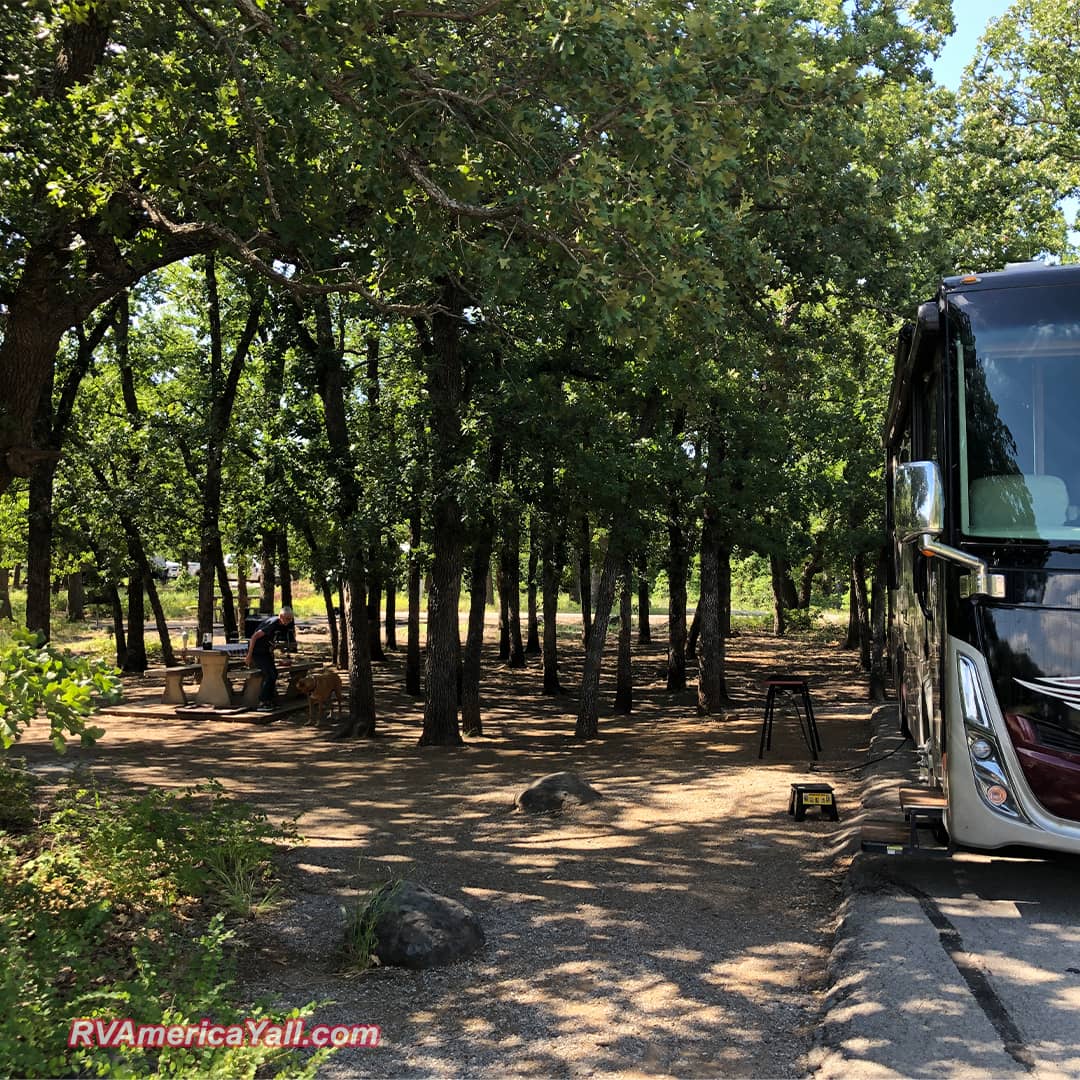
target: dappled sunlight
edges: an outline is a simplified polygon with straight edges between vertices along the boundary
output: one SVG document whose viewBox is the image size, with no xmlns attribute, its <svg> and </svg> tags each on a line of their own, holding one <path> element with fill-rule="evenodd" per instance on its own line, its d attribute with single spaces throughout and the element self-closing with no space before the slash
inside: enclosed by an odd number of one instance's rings
<svg viewBox="0 0 1080 1080">
<path fill-rule="evenodd" d="M 377 668 L 381 735 L 376 741 L 335 743 L 292 718 L 266 727 L 223 721 L 184 724 L 162 716 L 124 717 L 95 750 L 72 749 L 81 761 L 117 778 L 179 786 L 209 774 L 274 817 L 297 816 L 306 843 L 289 858 L 297 899 L 267 924 L 281 954 L 262 977 L 293 1001 L 330 998 L 385 1030 L 378 1074 L 391 1074 L 407 1047 L 409 1067 L 442 1075 L 468 1072 L 467 1038 L 497 1051 L 507 1073 L 526 1077 L 617 1071 L 627 1075 L 750 1075 L 768 1071 L 782 1030 L 784 1059 L 796 1071 L 795 1030 L 805 1049 L 824 982 L 829 931 L 838 899 L 845 824 L 812 817 L 797 823 L 787 812 L 789 785 L 812 776 L 834 784 L 840 808 L 856 807 L 852 774 L 828 771 L 858 762 L 869 711 L 850 656 L 785 641 L 786 664 L 812 673 L 812 693 L 851 701 L 822 709 L 823 760 L 819 771 L 808 773 L 805 747 L 791 716 L 778 716 L 772 750 L 758 763 L 763 673 L 742 650 L 777 668 L 773 641 L 742 635 L 730 652 L 730 689 L 738 705 L 724 716 L 699 717 L 688 694 L 673 702 L 660 685 L 643 690 L 630 717 L 601 717 L 601 740 L 586 744 L 573 740 L 574 698 L 543 698 L 536 667 L 510 674 L 490 660 L 484 687 L 485 735 L 460 750 L 418 750 L 422 706 L 399 692 L 400 656 Z M 469 964 L 427 972 L 379 969 L 349 980 L 332 972 L 340 907 L 395 876 L 407 876 L 468 904 L 482 920 L 488 944 Z M 534 818 L 514 810 L 514 797 L 538 776 L 569 769 L 580 772 L 602 795 L 601 801 Z M 368 1070 L 373 1059 L 349 1050 L 335 1068 Z M 563 685 L 572 686 L 578 654 L 569 654 Z M 649 670 L 662 670 L 663 649 L 654 646 Z M 610 701 L 613 685 L 606 671 L 601 692 Z"/>
</svg>

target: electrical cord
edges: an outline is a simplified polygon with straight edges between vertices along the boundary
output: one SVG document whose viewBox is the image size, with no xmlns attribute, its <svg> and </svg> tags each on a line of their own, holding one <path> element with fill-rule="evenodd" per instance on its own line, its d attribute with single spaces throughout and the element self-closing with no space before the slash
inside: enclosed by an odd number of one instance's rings
<svg viewBox="0 0 1080 1080">
<path fill-rule="evenodd" d="M 888 759 L 900 751 L 907 743 L 912 741 L 911 735 L 905 735 L 899 744 L 887 753 L 871 759 L 859 765 L 840 769 L 828 768 L 829 773 L 844 773 L 860 771 L 872 765 Z M 828 767 L 818 762 L 812 762 L 809 766 L 809 771 L 816 771 Z"/>
</svg>

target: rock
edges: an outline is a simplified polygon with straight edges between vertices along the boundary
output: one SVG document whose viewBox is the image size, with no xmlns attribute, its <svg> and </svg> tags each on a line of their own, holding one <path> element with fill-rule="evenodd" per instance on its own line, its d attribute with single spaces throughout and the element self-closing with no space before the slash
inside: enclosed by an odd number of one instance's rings
<svg viewBox="0 0 1080 1080">
<path fill-rule="evenodd" d="M 533 814 L 554 813 L 562 810 L 568 799 L 580 803 L 593 802 L 603 797 L 575 772 L 567 771 L 542 777 L 518 795 L 515 804 L 522 811 Z"/>
<path fill-rule="evenodd" d="M 409 881 L 387 883 L 374 894 L 361 918 L 374 917 L 374 942 L 371 951 L 381 964 L 418 969 L 446 965 L 471 956 L 485 943 L 485 934 L 475 914 L 458 901 L 433 893 L 419 884 Z"/>
</svg>

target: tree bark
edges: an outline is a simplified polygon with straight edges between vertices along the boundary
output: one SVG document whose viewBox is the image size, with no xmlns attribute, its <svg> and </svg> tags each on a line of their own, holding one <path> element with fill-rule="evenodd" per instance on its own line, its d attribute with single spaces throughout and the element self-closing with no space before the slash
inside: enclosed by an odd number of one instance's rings
<svg viewBox="0 0 1080 1080">
<path fill-rule="evenodd" d="M 419 509 L 414 509 L 411 515 L 410 526 L 410 549 L 408 559 L 408 612 L 405 678 L 405 689 L 408 694 L 417 698 L 422 696 L 419 636 L 421 597 L 421 576 L 422 572 L 419 559 L 419 551 L 421 524 L 421 517 Z"/>
<path fill-rule="evenodd" d="M 872 577 L 872 597 L 870 607 L 870 636 L 869 695 L 872 702 L 879 703 L 885 700 L 886 658 L 886 605 L 885 601 L 888 549 L 884 546 L 879 550 Z"/>
<path fill-rule="evenodd" d="M 686 655 L 688 659 L 697 659 L 698 643 L 701 626 L 701 615 L 702 609 L 699 597 L 687 637 Z"/>
<path fill-rule="evenodd" d="M 499 620 L 498 625 L 499 637 L 498 654 L 500 662 L 509 663 L 511 651 L 511 639 L 509 607 L 509 591 L 504 565 L 502 541 L 500 548 L 495 577 L 499 604 Z"/>
<path fill-rule="evenodd" d="M 385 588 L 385 615 L 384 619 L 385 649 L 389 651 L 396 651 L 398 647 L 396 631 L 396 603 L 397 575 L 396 570 L 391 570 L 386 577 Z"/>
<path fill-rule="evenodd" d="M 871 637 L 869 608 L 866 583 L 865 554 L 861 551 L 853 559 L 852 567 L 858 624 L 860 666 L 865 672 L 870 670 Z"/>
<path fill-rule="evenodd" d="M 731 556 L 732 548 L 730 543 L 721 542 L 718 553 L 719 595 L 720 611 L 720 627 L 721 635 L 725 640 L 732 637 L 731 573 Z"/>
<path fill-rule="evenodd" d="M 260 588 L 259 613 L 265 615 L 274 615 L 277 609 L 276 600 L 277 583 L 276 578 L 276 566 L 277 536 L 276 529 L 271 528 L 263 532 L 261 539 L 261 555 L 262 569 L 260 577 Z"/>
<path fill-rule="evenodd" d="M 487 475 L 489 491 L 481 512 L 472 556 L 470 582 L 470 605 L 466 643 L 462 658 L 460 695 L 463 730 L 466 735 L 479 736 L 483 734 L 480 700 L 480 684 L 488 583 L 496 522 L 495 491 L 501 472 L 505 441 L 503 435 L 495 435 L 492 440 Z"/>
<path fill-rule="evenodd" d="M 687 598 L 687 572 L 689 553 L 680 500 L 672 498 L 669 508 L 667 524 L 669 542 L 668 551 L 669 602 L 668 621 L 668 646 L 667 689 L 671 692 L 680 692 L 686 690 L 687 630 L 686 614 Z"/>
<path fill-rule="evenodd" d="M 148 665 L 145 646 L 144 624 L 145 620 L 144 607 L 143 580 L 139 569 L 133 569 L 128 581 L 128 611 L 127 646 L 121 666 L 124 672 L 143 673 Z"/>
<path fill-rule="evenodd" d="M 631 714 L 633 701 L 632 662 L 632 629 L 631 625 L 633 604 L 632 573 L 630 558 L 623 559 L 620 594 L 620 627 L 619 634 L 614 712 L 620 715 Z"/>
<path fill-rule="evenodd" d="M 368 576 L 368 599 L 367 616 L 369 631 L 369 651 L 373 661 L 385 662 L 386 658 L 382 644 L 380 609 L 380 603 L 383 585 L 381 576 L 369 569 Z M 379 557 L 377 551 L 373 553 L 376 559 Z"/>
<path fill-rule="evenodd" d="M 529 543 L 529 556 L 527 574 L 527 637 L 525 648 L 525 655 L 540 655 L 541 651 L 537 605 L 538 591 L 538 582 L 537 577 L 539 561 L 539 532 L 535 510 L 530 510 Z"/>
<path fill-rule="evenodd" d="M 310 305 L 315 319 L 314 337 L 298 318 L 295 323 L 300 346 L 314 359 L 318 378 L 318 391 L 324 407 L 324 420 L 330 452 L 329 464 L 337 486 L 336 518 L 340 531 L 344 576 L 342 584 L 345 632 L 342 636 L 347 649 L 349 669 L 349 713 L 333 734 L 334 739 L 352 736 L 374 737 L 377 733 L 374 687 L 371 667 L 366 599 L 365 537 L 363 523 L 359 518 L 361 495 L 347 417 L 346 401 L 351 391 L 341 335 L 335 335 L 330 307 L 325 298 L 319 298 Z"/>
<path fill-rule="evenodd" d="M 431 316 L 429 346 L 426 350 L 428 399 L 431 412 L 432 486 L 434 494 L 432 510 L 433 555 L 428 603 L 425 722 L 419 745 L 462 745 L 458 724 L 458 659 L 460 651 L 459 602 L 462 565 L 462 523 L 455 473 L 461 457 L 461 410 L 463 395 L 463 362 L 459 315 L 466 299 L 454 285 L 446 284 L 441 292 L 444 311 Z"/>
<path fill-rule="evenodd" d="M 595 615 L 589 635 L 582 679 L 581 695 L 575 733 L 578 738 L 589 739 L 598 737 L 599 683 L 603 653 L 616 586 L 620 571 L 622 560 L 615 543 L 610 543 L 604 562 L 598 590 Z M 587 587 L 584 577 L 582 583 L 583 602 Z"/>
<path fill-rule="evenodd" d="M 82 573 L 77 571 L 67 574 L 67 615 L 68 621 L 81 622 L 85 620 L 85 591 Z"/>
<path fill-rule="evenodd" d="M 13 611 L 11 603 L 10 591 L 11 587 L 10 582 L 10 571 L 8 567 L 0 566 L 0 620 L 4 620 L 13 621 Z"/>
<path fill-rule="evenodd" d="M 642 645 L 651 645 L 650 607 L 650 590 L 648 572 L 647 556 L 643 553 L 639 556 L 638 567 L 638 643 Z"/>
<path fill-rule="evenodd" d="M 109 581 L 106 588 L 112 610 L 116 665 L 122 668 L 127 654 L 127 643 L 125 629 L 123 604 L 116 582 Z"/>
<path fill-rule="evenodd" d="M 582 623 L 582 639 L 584 646 L 588 646 L 592 623 L 591 529 L 588 514 L 583 514 L 580 520 L 579 539 L 579 589 Z"/>
<path fill-rule="evenodd" d="M 507 597 L 509 652 L 507 659 L 508 666 L 512 668 L 522 668 L 526 664 L 521 630 L 520 607 L 520 519 L 515 511 L 504 518 L 503 545 L 501 555 L 501 569 Z"/>
<path fill-rule="evenodd" d="M 710 715 L 720 712 L 728 700 L 726 692 L 724 642 L 720 626 L 719 559 L 721 544 L 717 507 L 707 500 L 704 510 L 700 561 L 701 565 L 701 590 L 696 617 L 700 614 L 700 636 L 698 652 L 698 665 L 699 671 L 697 705 L 699 713 Z"/>
<path fill-rule="evenodd" d="M 859 619 L 856 582 L 855 578 L 854 561 L 849 564 L 849 617 L 847 630 L 843 647 L 846 650 L 857 650 L 860 645 Z"/>
<path fill-rule="evenodd" d="M 799 610 L 808 610 L 811 604 L 814 577 L 822 570 L 824 563 L 824 534 L 820 534 L 814 541 L 810 557 L 801 573 L 798 593 L 797 606 Z"/>
<path fill-rule="evenodd" d="M 281 608 L 287 607 L 292 608 L 293 604 L 291 562 L 287 527 L 282 520 L 277 530 L 278 540 L 280 588 L 281 594 Z"/>
<path fill-rule="evenodd" d="M 26 628 L 43 634 L 46 640 L 51 639 L 51 590 L 53 523 L 53 489 L 56 466 L 53 462 L 44 462 L 35 466 L 31 472 L 28 491 L 28 525 L 26 591 Z"/>
<path fill-rule="evenodd" d="M 770 555 L 769 560 L 772 592 L 773 596 L 773 634 L 777 637 L 784 637 L 786 633 L 786 626 L 784 592 L 782 561 L 775 555 Z"/>
<path fill-rule="evenodd" d="M 462 727 L 465 735 L 481 736 L 483 732 L 480 698 L 480 682 L 486 608 L 486 580 L 491 559 L 492 535 L 490 531 L 477 539 L 472 558 L 470 589 L 470 604 L 467 637 L 462 660 L 461 705 Z"/>
</svg>

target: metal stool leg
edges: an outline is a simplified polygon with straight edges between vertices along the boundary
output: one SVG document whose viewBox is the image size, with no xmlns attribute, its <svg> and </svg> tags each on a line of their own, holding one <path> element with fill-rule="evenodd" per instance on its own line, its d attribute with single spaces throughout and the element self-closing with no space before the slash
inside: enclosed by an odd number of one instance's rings
<svg viewBox="0 0 1080 1080">
<path fill-rule="evenodd" d="M 771 735 L 772 717 L 775 699 L 775 687 L 769 687 L 767 691 L 765 709 L 759 746 L 759 760 L 763 757 L 764 750 L 771 747 Z"/>
<path fill-rule="evenodd" d="M 810 694 L 808 686 L 805 686 L 803 692 L 805 705 L 813 738 L 818 751 L 823 751 L 823 746 L 820 737 L 819 729 L 817 725 Z"/>
</svg>

